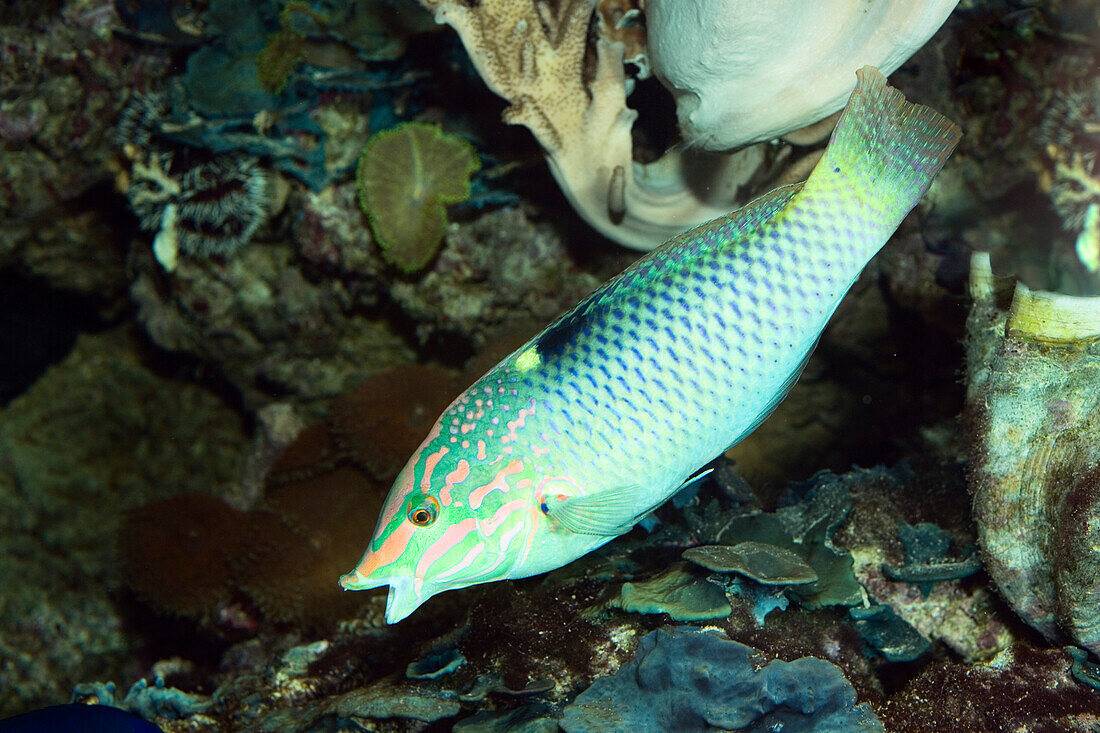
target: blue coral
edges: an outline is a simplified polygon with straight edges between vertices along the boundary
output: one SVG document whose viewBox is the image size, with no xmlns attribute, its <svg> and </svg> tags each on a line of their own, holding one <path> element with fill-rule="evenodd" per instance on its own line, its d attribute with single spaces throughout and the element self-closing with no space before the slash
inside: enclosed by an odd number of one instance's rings
<svg viewBox="0 0 1100 733">
<path fill-rule="evenodd" d="M 775 660 L 766 664 L 757 650 L 731 640 L 718 630 L 702 630 L 689 627 L 668 627 L 643 636 L 634 657 L 613 676 L 599 679 L 566 708 L 560 725 L 569 733 L 627 731 L 634 733 L 669 731 L 762 731 L 781 730 L 785 733 L 859 733 L 885 730 L 867 703 L 856 704 L 856 693 L 839 668 L 822 659 L 807 657 L 790 662 Z"/>
</svg>

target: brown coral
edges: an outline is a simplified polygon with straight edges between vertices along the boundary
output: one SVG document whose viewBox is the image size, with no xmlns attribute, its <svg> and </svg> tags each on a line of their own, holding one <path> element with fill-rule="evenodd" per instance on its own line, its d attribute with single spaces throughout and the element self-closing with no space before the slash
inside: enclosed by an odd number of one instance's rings
<svg viewBox="0 0 1100 733">
<path fill-rule="evenodd" d="M 386 490 L 355 466 L 342 466 L 309 479 L 269 489 L 265 502 L 282 526 L 277 526 L 269 519 L 273 532 L 248 553 L 247 566 L 241 565 L 242 586 L 269 619 L 302 622 L 312 625 L 322 625 L 351 614 L 365 599 L 357 594 L 344 594 L 335 580 L 355 564 L 368 541 Z"/>
<path fill-rule="evenodd" d="M 340 448 L 336 444 L 327 423 L 318 423 L 303 430 L 291 444 L 285 448 L 267 473 L 267 485 L 272 486 L 306 479 L 333 468 L 342 455 Z"/>
<path fill-rule="evenodd" d="M 429 366 L 412 365 L 387 371 L 373 377 L 358 388 L 334 400 L 330 409 L 331 430 L 336 442 L 350 460 L 363 468 L 376 478 L 385 481 L 392 480 L 426 435 L 430 427 L 457 393 L 454 377 L 449 371 Z"/>
<path fill-rule="evenodd" d="M 356 561 L 370 537 L 389 483 L 458 389 L 451 371 L 426 366 L 410 366 L 378 375 L 332 403 L 330 420 L 304 430 L 269 470 L 262 510 L 246 512 L 235 511 L 219 498 L 187 493 L 133 512 L 119 538 L 125 580 L 138 596 L 160 611 L 208 621 L 213 611 L 237 594 L 247 596 L 268 621 L 324 626 L 353 613 L 366 599 L 362 594 L 343 594 L 336 581 Z"/>
<path fill-rule="evenodd" d="M 203 617 L 228 600 L 232 592 L 233 580 L 229 562 L 235 548 L 239 530 L 246 517 L 245 513 L 235 510 L 219 498 L 200 494 L 182 494 L 143 506 L 130 512 L 121 525 L 118 537 L 119 560 L 124 580 L 134 593 L 152 607 L 163 612 L 192 617 Z"/>
</svg>

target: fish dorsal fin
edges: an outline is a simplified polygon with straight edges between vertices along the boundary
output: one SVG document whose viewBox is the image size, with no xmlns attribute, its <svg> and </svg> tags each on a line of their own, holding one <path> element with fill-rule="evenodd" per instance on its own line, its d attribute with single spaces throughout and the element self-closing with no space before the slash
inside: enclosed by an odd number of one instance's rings
<svg viewBox="0 0 1100 733">
<path fill-rule="evenodd" d="M 762 195 L 725 217 L 728 222 L 734 225 L 737 231 L 742 234 L 747 234 L 757 229 L 769 220 L 789 202 L 803 188 L 803 182 L 781 186 Z"/>
</svg>

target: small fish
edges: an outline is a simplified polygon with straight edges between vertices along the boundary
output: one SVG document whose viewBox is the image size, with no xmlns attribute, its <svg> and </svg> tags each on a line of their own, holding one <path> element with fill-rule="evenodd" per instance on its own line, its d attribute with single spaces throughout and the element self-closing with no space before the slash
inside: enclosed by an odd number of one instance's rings
<svg viewBox="0 0 1100 733">
<path fill-rule="evenodd" d="M 521 578 L 558 568 L 622 534 L 690 481 L 699 468 L 747 435 L 768 416 L 793 385 L 826 324 L 848 288 L 927 190 L 962 135 L 958 127 L 931 108 L 911 104 L 873 67 L 865 67 L 823 157 L 806 182 L 775 189 L 737 211 L 678 236 L 630 266 L 496 366 L 451 403 L 396 480 L 362 561 L 339 581 L 349 591 L 389 585 L 386 621 L 397 623 L 438 592 L 508 578 Z"/>
<path fill-rule="evenodd" d="M 0 733 L 162 733 L 161 728 L 126 711 L 114 707 L 103 705 L 70 704 L 47 707 L 0 721 Z"/>
</svg>

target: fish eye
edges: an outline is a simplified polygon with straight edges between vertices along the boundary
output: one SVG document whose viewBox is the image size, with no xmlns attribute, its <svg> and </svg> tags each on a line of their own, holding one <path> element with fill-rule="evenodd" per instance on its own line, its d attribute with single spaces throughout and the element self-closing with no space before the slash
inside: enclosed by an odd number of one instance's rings
<svg viewBox="0 0 1100 733">
<path fill-rule="evenodd" d="M 419 527 L 426 527 L 432 524 L 438 516 L 438 502 L 434 497 L 426 496 L 422 502 L 417 505 L 410 508 L 407 516 L 410 522 Z"/>
</svg>

